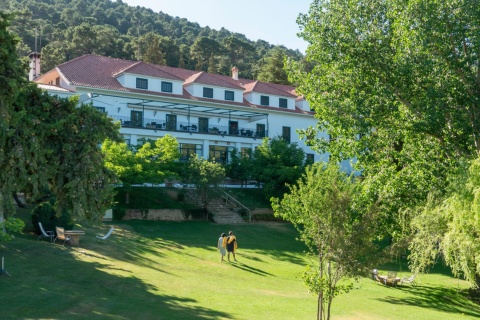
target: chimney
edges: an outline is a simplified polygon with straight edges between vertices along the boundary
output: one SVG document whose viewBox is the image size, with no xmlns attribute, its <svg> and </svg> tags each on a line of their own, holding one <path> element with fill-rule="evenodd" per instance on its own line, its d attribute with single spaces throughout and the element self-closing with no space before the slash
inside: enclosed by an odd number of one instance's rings
<svg viewBox="0 0 480 320">
<path fill-rule="evenodd" d="M 238 73 L 239 69 L 237 67 L 233 67 L 232 70 L 232 77 L 234 80 L 238 80 Z"/>
<path fill-rule="evenodd" d="M 29 54 L 30 63 L 29 64 L 30 69 L 29 74 L 29 81 L 33 81 L 34 80 L 40 76 L 40 53 L 36 52 L 33 52 Z"/>
</svg>

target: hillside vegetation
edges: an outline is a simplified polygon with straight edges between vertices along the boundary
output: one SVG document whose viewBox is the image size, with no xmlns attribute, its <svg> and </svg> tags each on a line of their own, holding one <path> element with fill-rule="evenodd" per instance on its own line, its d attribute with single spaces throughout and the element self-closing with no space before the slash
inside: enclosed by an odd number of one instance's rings
<svg viewBox="0 0 480 320">
<path fill-rule="evenodd" d="M 269 72 L 261 70 L 274 58 L 274 53 L 279 51 L 295 60 L 301 60 L 304 56 L 297 50 L 292 50 L 282 46 L 275 46 L 263 40 L 251 41 L 242 34 L 231 32 L 223 28 L 216 30 L 207 27 L 202 27 L 197 23 L 142 7 L 133 7 L 120 1 L 100 0 L 0 0 L 0 9 L 17 14 L 10 29 L 22 39 L 19 49 L 21 56 L 25 56 L 35 49 L 42 52 L 42 70 L 47 71 L 59 64 L 85 54 L 95 54 L 131 60 L 141 60 L 146 62 L 214 73 L 229 74 L 232 67 L 237 65 L 240 77 L 252 79 L 262 78 L 262 73 Z M 287 82 L 286 76 L 276 81 Z"/>
</svg>

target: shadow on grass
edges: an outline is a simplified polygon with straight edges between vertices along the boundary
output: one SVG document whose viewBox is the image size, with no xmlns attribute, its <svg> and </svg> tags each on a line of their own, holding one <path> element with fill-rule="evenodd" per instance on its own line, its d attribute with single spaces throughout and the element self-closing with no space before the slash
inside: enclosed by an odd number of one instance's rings
<svg viewBox="0 0 480 320">
<path fill-rule="evenodd" d="M 148 284 L 133 274 L 120 276 L 108 261 L 86 262 L 72 258 L 77 252 L 71 248 L 51 244 L 47 242 L 17 239 L 6 246 L 0 246 L 0 255 L 5 257 L 11 277 L 0 277 L 0 301 L 9 301 L 0 307 L 0 319 L 38 319 L 42 318 L 61 319 L 196 319 L 232 319 L 229 314 L 204 307 L 192 306 L 196 301 L 192 299 L 170 295 L 162 290 L 160 286 Z"/>
<path fill-rule="evenodd" d="M 129 220 L 115 223 L 127 231 L 125 235 L 121 235 L 127 241 L 134 240 L 128 237 L 130 233 L 141 235 L 142 240 L 138 240 L 132 245 L 136 248 L 124 253 L 134 258 L 138 255 L 134 252 L 139 249 L 141 253 L 149 252 L 153 253 L 156 249 L 161 256 L 161 250 L 168 250 L 181 251 L 186 247 L 197 247 L 205 249 L 216 249 L 218 238 L 222 232 L 228 233 L 228 231 L 233 230 L 237 238 L 239 249 L 250 249 L 261 255 L 269 256 L 275 259 L 301 265 L 305 265 L 304 260 L 298 258 L 297 253 L 305 251 L 306 247 L 300 242 L 294 240 L 298 235 L 297 231 L 289 224 L 281 223 L 221 225 L 205 221 L 186 221 L 182 222 Z M 144 242 L 142 246 L 139 242 Z"/>
<path fill-rule="evenodd" d="M 480 307 L 471 302 L 467 302 L 465 295 L 461 292 L 455 289 L 442 287 L 437 288 L 429 286 L 418 286 L 414 287 L 397 287 L 394 289 L 398 290 L 407 291 L 410 296 L 401 298 L 388 296 L 377 300 L 384 302 L 401 305 L 407 305 L 431 309 L 448 313 L 463 314 L 474 317 L 480 317 Z"/>
<path fill-rule="evenodd" d="M 251 267 L 246 264 L 238 262 L 232 262 L 231 265 L 232 266 L 239 269 L 253 273 L 258 275 L 265 276 L 273 276 L 273 274 L 266 272 L 260 269 Z"/>
</svg>

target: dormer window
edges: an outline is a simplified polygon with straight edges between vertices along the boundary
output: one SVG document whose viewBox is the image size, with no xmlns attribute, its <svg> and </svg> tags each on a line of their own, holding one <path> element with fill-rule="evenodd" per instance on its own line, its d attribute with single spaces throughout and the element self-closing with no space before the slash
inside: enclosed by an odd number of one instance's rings
<svg viewBox="0 0 480 320">
<path fill-rule="evenodd" d="M 269 96 L 263 96 L 263 94 L 260 98 L 260 104 L 263 106 L 268 106 L 270 105 L 269 100 Z"/>
<path fill-rule="evenodd" d="M 173 87 L 173 86 L 171 82 L 167 82 L 163 81 L 161 83 L 161 91 L 163 92 L 172 93 Z"/>
<path fill-rule="evenodd" d="M 208 98 L 213 98 L 213 88 L 208 88 L 204 87 L 203 90 L 203 97 Z"/>
<path fill-rule="evenodd" d="M 148 88 L 148 79 L 140 78 L 136 78 L 136 88 L 140 89 L 144 89 L 147 90 Z"/>
<path fill-rule="evenodd" d="M 232 91 L 225 90 L 225 100 L 232 101 L 234 101 L 234 92 Z"/>
<path fill-rule="evenodd" d="M 282 108 L 288 108 L 288 102 L 286 98 L 279 98 L 279 107 Z"/>
</svg>

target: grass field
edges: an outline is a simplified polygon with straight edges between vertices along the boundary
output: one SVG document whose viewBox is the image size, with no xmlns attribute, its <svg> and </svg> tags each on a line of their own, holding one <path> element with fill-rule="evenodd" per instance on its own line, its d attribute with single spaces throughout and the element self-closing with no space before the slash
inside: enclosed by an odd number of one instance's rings
<svg viewBox="0 0 480 320">
<path fill-rule="evenodd" d="M 129 221 L 111 223 L 98 227 L 77 224 L 76 229 L 86 230 L 86 235 L 82 236 L 79 247 L 64 246 L 37 239 L 35 235 L 27 231 L 10 242 L 0 245 L 0 256 L 5 257 L 5 268 L 12 276 L 0 276 L 0 319 L 273 319 L 316 319 L 316 297 L 309 294 L 300 277 L 306 262 L 304 246 L 294 239 L 298 233 L 287 223 L 262 223 L 228 226 L 196 221 L 179 222 Z M 332 310 L 333 319 L 475 319 L 480 317 L 480 307 L 467 300 L 463 294 L 466 284 L 453 278 L 440 269 L 419 278 L 420 284 L 415 288 L 408 286 L 393 288 L 383 286 L 368 279 L 362 279 L 350 293 L 336 297 Z M 236 263 L 221 263 L 216 248 L 216 242 L 221 232 L 228 232 L 231 228 L 238 237 L 239 248 Z M 117 229 L 108 242 L 96 243 L 95 234 L 106 232 L 111 225 Z M 404 265 L 392 264 L 382 270 L 400 270 L 399 275 L 409 275 Z"/>
</svg>

